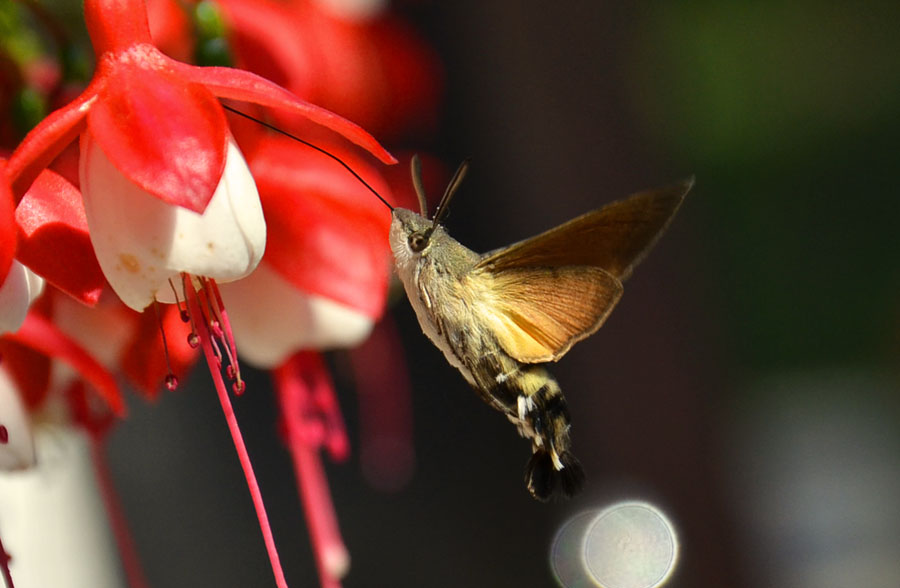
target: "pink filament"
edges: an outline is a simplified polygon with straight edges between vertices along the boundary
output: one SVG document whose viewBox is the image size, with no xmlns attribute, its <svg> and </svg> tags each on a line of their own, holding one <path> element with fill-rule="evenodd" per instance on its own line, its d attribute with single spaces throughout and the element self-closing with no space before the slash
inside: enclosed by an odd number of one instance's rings
<svg viewBox="0 0 900 588">
<path fill-rule="evenodd" d="M 279 557 L 258 484 L 253 470 L 251 461 L 242 437 L 238 423 L 219 368 L 219 364 L 211 343 L 211 334 L 199 306 L 198 294 L 194 288 L 190 278 L 186 276 L 183 282 L 190 314 L 195 318 L 195 326 L 223 411 L 247 484 L 254 505 L 275 580 L 278 588 L 287 588 L 287 583 L 281 566 Z"/>
</svg>

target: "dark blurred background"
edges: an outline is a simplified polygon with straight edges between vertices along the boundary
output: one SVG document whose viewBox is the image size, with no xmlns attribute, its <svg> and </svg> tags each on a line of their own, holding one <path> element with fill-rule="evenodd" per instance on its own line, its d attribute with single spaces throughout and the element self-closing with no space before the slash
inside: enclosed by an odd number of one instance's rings
<svg viewBox="0 0 900 588">
<path fill-rule="evenodd" d="M 552 367 L 571 404 L 575 448 L 589 476 L 584 494 L 568 502 L 537 504 L 525 492 L 521 474 L 530 450 L 504 418 L 484 405 L 422 334 L 406 301 L 399 298 L 389 317 L 400 327 L 412 384 L 416 471 L 407 486 L 389 494 L 372 489 L 362 476 L 357 454 L 327 471 L 352 564 L 344 586 L 553 586 L 549 555 L 555 532 L 571 515 L 627 498 L 651 501 L 673 520 L 683 551 L 671 587 L 900 586 L 900 417 L 896 360 L 900 346 L 900 233 L 897 172 L 900 132 L 900 5 L 896 2 L 531 2 L 459 0 L 400 4 L 444 59 L 447 93 L 439 143 L 427 146 L 451 165 L 472 155 L 472 169 L 446 223 L 453 236 L 481 252 L 524 238 L 629 193 L 695 175 L 698 183 L 666 235 L 626 285 L 626 295 L 602 330 Z M 151 407 L 139 401 L 108 443 L 111 465 L 153 586 L 269 586 L 271 575 L 243 478 L 207 375 L 198 367 L 191 382 Z M 292 587 L 318 583 L 287 454 L 277 436 L 275 404 L 260 375 L 237 407 Z M 357 441 L 358 407 L 351 380 L 337 371 L 348 430 Z M 336 353 L 329 360 L 338 369 L 347 359 Z"/>
</svg>

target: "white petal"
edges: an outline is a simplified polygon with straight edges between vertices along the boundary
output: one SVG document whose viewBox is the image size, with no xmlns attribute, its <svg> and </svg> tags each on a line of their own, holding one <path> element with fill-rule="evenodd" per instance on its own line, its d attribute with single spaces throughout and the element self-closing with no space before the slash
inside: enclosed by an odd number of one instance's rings
<svg viewBox="0 0 900 588">
<path fill-rule="evenodd" d="M 44 280 L 14 259 L 6 279 L 0 287 L 0 334 L 16 331 L 21 327 L 32 301 L 38 297 L 43 290 Z"/>
<path fill-rule="evenodd" d="M 102 501 L 102 495 L 95 480 L 87 434 L 69 427 L 40 428 L 36 430 L 39 465 L 26 472 L 3 473 L 0 477 L 0 520 L 3 524 L 3 546 L 12 557 L 10 568 L 17 588 L 40 587 L 70 587 L 119 588 L 125 585 L 114 542 Z"/>
<path fill-rule="evenodd" d="M 81 145 L 80 170 L 81 186 L 92 243 L 104 275 L 123 302 L 134 310 L 142 310 L 155 299 L 166 302 L 175 302 L 168 281 L 182 273 L 208 277 L 224 282 L 245 277 L 256 267 L 264 252 L 266 233 L 265 223 L 256 187 L 245 161 L 233 139 L 229 138 L 225 170 L 213 197 L 202 215 L 166 203 L 145 192 L 116 169 L 88 133 L 83 133 Z"/>
<path fill-rule="evenodd" d="M 22 402 L 16 385 L 5 369 L 0 366 L 0 423 L 6 430 L 7 443 L 0 443 L 0 470 L 12 470 L 28 468 L 35 464 L 35 451 L 30 422 Z"/>
<path fill-rule="evenodd" d="M 371 332 L 373 321 L 370 317 L 332 300 L 299 291 L 263 262 L 245 279 L 224 285 L 220 288 L 231 322 L 237 346 L 242 359 L 257 367 L 265 369 L 281 365 L 291 354 L 303 349 L 325 349 L 351 347 L 360 344 Z"/>
</svg>

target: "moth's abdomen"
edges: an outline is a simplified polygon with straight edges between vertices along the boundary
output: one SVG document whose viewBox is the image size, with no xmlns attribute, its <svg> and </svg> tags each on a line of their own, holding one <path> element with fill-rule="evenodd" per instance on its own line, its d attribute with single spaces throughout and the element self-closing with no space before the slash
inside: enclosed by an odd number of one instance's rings
<svg viewBox="0 0 900 588">
<path fill-rule="evenodd" d="M 520 365 L 518 372 L 503 383 L 507 393 L 514 392 L 518 398 L 514 412 L 510 417 L 518 426 L 521 433 L 531 439 L 533 454 L 526 467 L 525 474 L 526 485 L 532 496 L 541 501 L 547 501 L 558 491 L 569 498 L 579 491 L 584 481 L 583 469 L 571 451 L 570 418 L 566 401 L 556 380 L 543 367 Z"/>
<path fill-rule="evenodd" d="M 568 498 L 573 496 L 581 490 L 585 478 L 582 466 L 575 456 L 569 451 L 564 452 L 559 456 L 563 469 L 557 469 L 551 453 L 535 447 L 534 453 L 526 465 L 525 476 L 526 486 L 533 497 L 544 502 L 548 501 L 558 490 Z"/>
</svg>

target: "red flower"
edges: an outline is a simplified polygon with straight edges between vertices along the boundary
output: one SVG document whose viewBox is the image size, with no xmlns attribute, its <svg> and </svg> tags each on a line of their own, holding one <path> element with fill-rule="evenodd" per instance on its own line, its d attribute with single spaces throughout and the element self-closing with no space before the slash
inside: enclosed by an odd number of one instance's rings
<svg viewBox="0 0 900 588">
<path fill-rule="evenodd" d="M 152 45 L 143 2 L 136 0 L 87 0 L 84 12 L 97 57 L 97 70 L 87 89 L 75 101 L 51 114 L 27 136 L 10 158 L 8 172 L 15 195 L 21 195 L 47 163 L 78 135 L 82 136 L 81 181 L 94 248 L 108 281 L 128 305 L 141 310 L 154 299 L 167 300 L 169 279 L 181 272 L 227 280 L 247 275 L 261 256 L 265 238 L 262 218 L 251 189 L 252 183 L 231 140 L 222 109 L 215 97 L 243 100 L 288 110 L 337 132 L 388 162 L 393 158 L 359 127 L 329 112 L 301 100 L 276 85 L 253 74 L 228 68 L 200 68 L 169 59 Z M 241 207 L 242 213 L 225 220 L 209 207 L 215 193 L 228 192 L 219 208 Z M 213 216 L 196 222 L 179 210 Z M 231 175 L 225 173 L 227 160 L 233 162 Z M 206 255 L 197 243 L 210 244 Z"/>
</svg>

